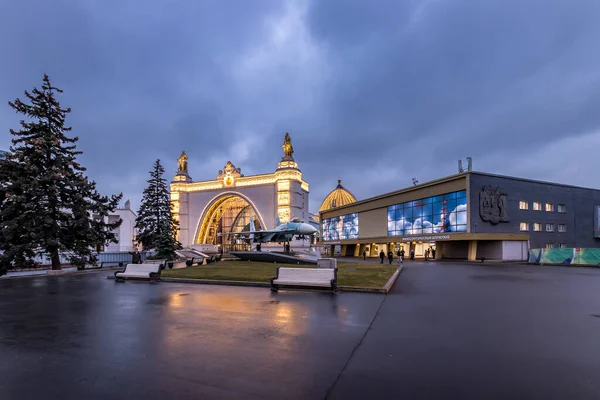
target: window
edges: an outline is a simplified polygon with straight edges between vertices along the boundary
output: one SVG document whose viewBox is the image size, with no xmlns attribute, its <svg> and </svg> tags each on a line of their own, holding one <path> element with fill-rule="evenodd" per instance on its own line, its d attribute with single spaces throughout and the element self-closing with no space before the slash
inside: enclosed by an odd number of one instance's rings
<svg viewBox="0 0 600 400">
<path fill-rule="evenodd" d="M 547 243 L 545 246 L 547 249 L 554 248 L 554 245 L 551 243 Z"/>
<path fill-rule="evenodd" d="M 467 232 L 467 205 L 466 190 L 461 191 L 449 193 L 445 194 L 416 200 L 399 204 L 388 206 L 388 236 L 414 235 L 447 232 Z"/>
<path fill-rule="evenodd" d="M 542 229 L 542 224 L 540 223 L 534 223 L 533 226 L 533 230 L 536 231 L 541 231 Z"/>
<path fill-rule="evenodd" d="M 536 211 L 541 211 L 541 203 L 539 202 L 533 202 L 533 210 Z"/>
<path fill-rule="evenodd" d="M 545 206 L 546 212 L 552 212 L 554 211 L 554 207 L 553 204 L 549 203 L 546 203 Z"/>
<path fill-rule="evenodd" d="M 567 247 L 565 243 L 561 243 L 560 245 L 559 243 L 559 248 L 566 248 Z"/>
<path fill-rule="evenodd" d="M 557 211 L 560 213 L 565 213 L 566 211 L 566 205 L 562 204 L 559 204 L 557 208 Z"/>
<path fill-rule="evenodd" d="M 554 224 L 550 223 L 546 224 L 546 232 L 554 232 Z"/>
<path fill-rule="evenodd" d="M 519 204 L 519 209 L 524 210 L 528 210 L 529 208 L 529 203 L 526 201 L 520 201 Z"/>
<path fill-rule="evenodd" d="M 521 222 L 520 225 L 520 231 L 529 231 L 529 223 L 525 222 Z"/>
<path fill-rule="evenodd" d="M 322 223 L 323 239 L 325 241 L 351 239 L 357 239 L 359 226 L 358 223 L 358 212 L 350 214 L 324 219 Z"/>
<path fill-rule="evenodd" d="M 558 232 L 566 232 L 566 224 L 558 224 Z"/>
</svg>

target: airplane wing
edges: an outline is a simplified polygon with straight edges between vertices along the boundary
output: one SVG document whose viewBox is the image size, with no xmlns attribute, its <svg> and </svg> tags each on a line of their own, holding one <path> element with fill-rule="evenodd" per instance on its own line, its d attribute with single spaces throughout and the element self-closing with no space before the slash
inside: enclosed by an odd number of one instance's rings
<svg viewBox="0 0 600 400">
<path fill-rule="evenodd" d="M 246 236 L 246 239 L 250 239 L 254 242 L 279 242 L 289 240 L 293 235 L 297 234 L 297 230 L 293 229 L 279 229 L 256 231 L 254 228 L 254 222 L 252 214 L 250 217 L 250 231 L 235 232 L 231 232 L 219 233 L 218 236 L 225 235 L 242 236 L 242 235 Z M 279 222 L 279 217 L 277 217 L 277 221 Z"/>
<path fill-rule="evenodd" d="M 284 241 L 288 239 L 286 236 L 295 234 L 297 232 L 294 230 L 267 230 L 265 231 L 257 231 L 253 232 L 254 236 L 254 241 L 259 242 L 275 242 Z"/>
<path fill-rule="evenodd" d="M 282 241 L 286 234 L 287 235 L 297 234 L 295 230 L 290 229 L 288 230 L 275 230 L 253 231 L 229 232 L 218 233 L 219 236 L 229 235 L 236 236 L 253 236 L 255 239 L 255 241 L 281 241 L 277 238 L 281 238 Z"/>
</svg>

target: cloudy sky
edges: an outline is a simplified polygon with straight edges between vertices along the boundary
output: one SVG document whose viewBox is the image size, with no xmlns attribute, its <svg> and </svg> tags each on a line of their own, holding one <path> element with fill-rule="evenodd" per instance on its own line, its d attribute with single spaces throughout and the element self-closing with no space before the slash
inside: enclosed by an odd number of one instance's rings
<svg viewBox="0 0 600 400">
<path fill-rule="evenodd" d="M 247 175 L 274 171 L 281 156 L 281 143 L 286 130 L 292 135 L 296 158 L 311 188 L 311 211 L 315 212 L 324 196 L 335 186 L 338 176 L 359 199 L 411 185 L 413 176 L 421 182 L 456 173 L 458 159 L 472 156 L 477 170 L 600 188 L 600 0 L 297 0 L 3 0 L 0 9 L 0 149 L 10 147 L 9 128 L 17 128 L 19 117 L 6 104 L 40 83 L 44 72 L 65 91 L 60 101 L 73 109 L 69 122 L 80 141 L 83 163 L 104 194 L 121 192 L 137 206 L 153 160 L 163 159 L 170 177 L 176 172 L 176 158 L 184 149 L 189 156 L 190 173 L 194 180 L 212 180 L 229 159 Z"/>
</svg>

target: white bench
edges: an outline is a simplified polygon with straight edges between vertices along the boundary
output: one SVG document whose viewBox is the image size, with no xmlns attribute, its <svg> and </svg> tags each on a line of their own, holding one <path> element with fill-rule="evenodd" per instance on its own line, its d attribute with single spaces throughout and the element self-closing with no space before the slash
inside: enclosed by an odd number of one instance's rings
<svg viewBox="0 0 600 400">
<path fill-rule="evenodd" d="M 324 268 L 297 268 L 277 267 L 277 275 L 270 280 L 272 291 L 277 291 L 280 286 L 293 287 L 312 287 L 329 288 L 334 291 L 337 290 L 337 268 L 326 269 Z"/>
<path fill-rule="evenodd" d="M 117 281 L 124 280 L 129 278 L 138 279 L 142 279 L 157 280 L 160 276 L 161 268 L 161 264 L 157 263 L 153 263 L 149 264 L 127 264 L 124 271 L 119 271 L 115 272 L 114 276 Z"/>
</svg>

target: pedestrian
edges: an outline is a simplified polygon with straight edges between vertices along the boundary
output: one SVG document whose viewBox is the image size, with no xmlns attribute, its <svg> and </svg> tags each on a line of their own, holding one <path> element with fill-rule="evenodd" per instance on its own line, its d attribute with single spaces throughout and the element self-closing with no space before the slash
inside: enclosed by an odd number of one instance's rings
<svg viewBox="0 0 600 400">
<path fill-rule="evenodd" d="M 141 256 L 136 247 L 133 252 L 129 252 L 132 256 L 132 263 L 135 264 L 140 264 L 141 262 Z"/>
<path fill-rule="evenodd" d="M 402 249 L 400 252 L 400 263 L 402 263 L 405 255 L 405 252 L 403 248 Z"/>
<path fill-rule="evenodd" d="M 388 252 L 388 259 L 390 266 L 393 262 L 393 253 L 390 249 Z"/>
<path fill-rule="evenodd" d="M 413 260 L 414 260 L 415 254 L 414 249 L 411 249 L 410 252 L 410 259 Z"/>
<path fill-rule="evenodd" d="M 365 249 L 363 252 L 363 260 L 366 260 L 366 255 L 367 253 Z"/>
<path fill-rule="evenodd" d="M 435 259 L 435 255 L 436 249 L 434 248 L 432 248 L 432 258 Z"/>
<path fill-rule="evenodd" d="M 383 264 L 385 256 L 385 254 L 383 250 L 381 250 L 379 256 L 381 261 L 380 264 Z"/>
<path fill-rule="evenodd" d="M 399 250 L 397 251 L 398 263 L 401 264 L 402 264 L 402 255 L 401 250 Z"/>
</svg>

